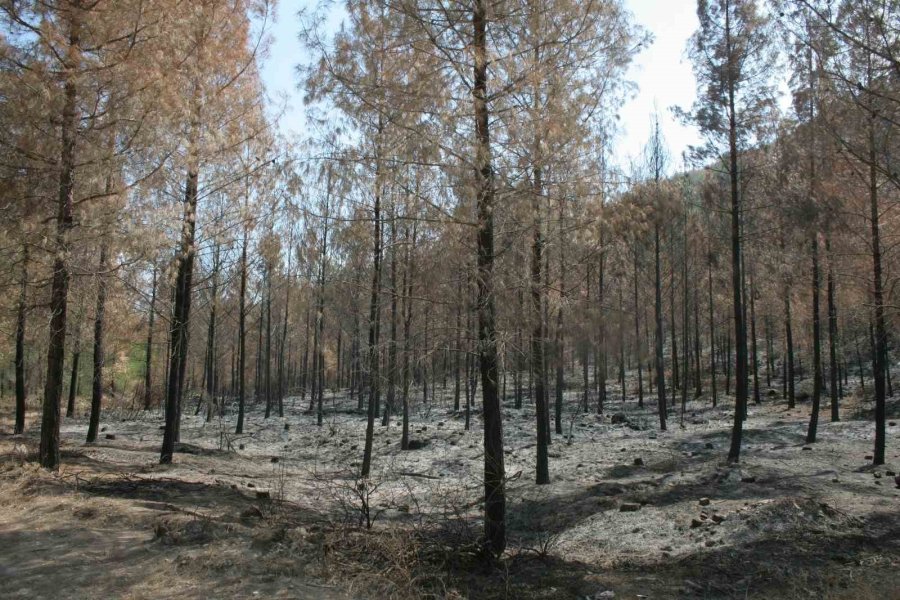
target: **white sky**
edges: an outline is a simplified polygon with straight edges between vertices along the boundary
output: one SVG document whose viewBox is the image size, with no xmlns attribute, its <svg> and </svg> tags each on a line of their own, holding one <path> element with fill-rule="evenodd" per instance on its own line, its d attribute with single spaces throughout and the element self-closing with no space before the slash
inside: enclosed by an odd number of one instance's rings
<svg viewBox="0 0 900 600">
<path fill-rule="evenodd" d="M 625 4 L 634 14 L 635 20 L 654 36 L 653 44 L 638 55 L 629 72 L 629 79 L 637 84 L 639 91 L 620 108 L 620 133 L 615 145 L 615 159 L 624 167 L 630 157 L 638 157 L 650 134 L 651 114 L 657 106 L 674 167 L 679 168 L 682 151 L 700 140 L 695 128 L 681 126 L 671 114 L 670 107 L 674 105 L 689 107 L 695 97 L 695 80 L 685 53 L 687 40 L 697 26 L 696 0 L 625 0 Z M 281 121 L 281 130 L 286 135 L 302 135 L 304 130 L 302 97 L 294 67 L 301 59 L 302 48 L 297 40 L 298 24 L 297 14 L 301 7 L 309 4 L 311 0 L 280 0 L 276 22 L 272 29 L 273 43 L 262 70 L 263 79 L 269 94 L 277 100 L 283 96 L 287 103 Z"/>
</svg>

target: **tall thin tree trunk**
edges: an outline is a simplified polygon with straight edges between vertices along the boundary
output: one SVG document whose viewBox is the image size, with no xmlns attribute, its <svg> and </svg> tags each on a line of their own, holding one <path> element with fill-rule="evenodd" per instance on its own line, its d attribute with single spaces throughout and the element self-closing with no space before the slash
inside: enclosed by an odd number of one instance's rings
<svg viewBox="0 0 900 600">
<path fill-rule="evenodd" d="M 23 243 L 22 252 L 22 262 L 20 278 L 20 286 L 17 310 L 15 338 L 15 400 L 16 404 L 14 434 L 18 435 L 24 433 L 25 427 L 26 399 L 25 343 L 27 312 L 28 263 L 29 253 L 27 243 Z"/>
<path fill-rule="evenodd" d="M 73 334 L 74 342 L 73 340 L 72 363 L 66 412 L 66 418 L 72 418 L 75 414 L 75 404 L 79 381 L 79 370 L 81 349 L 81 345 L 80 318 L 78 318 L 75 323 Z"/>
<path fill-rule="evenodd" d="M 69 273 L 67 262 L 69 247 L 69 232 L 73 226 L 75 147 L 78 124 L 77 103 L 77 90 L 75 76 L 79 52 L 81 31 L 80 16 L 81 0 L 71 0 L 73 10 L 68 12 L 69 40 L 62 74 L 63 84 L 63 103 L 60 125 L 61 136 L 55 241 L 55 254 L 52 274 L 50 304 L 50 322 L 39 456 L 41 466 L 47 469 L 57 470 L 60 462 L 59 442 L 60 408 L 63 384 Z"/>
<path fill-rule="evenodd" d="M 382 189 L 380 156 L 376 156 L 375 190 L 373 212 L 373 244 L 372 261 L 373 265 L 371 290 L 369 306 L 369 337 L 368 341 L 369 363 L 369 380 L 370 390 L 367 408 L 367 424 L 366 428 L 364 452 L 361 470 L 361 476 L 366 477 L 370 476 L 374 433 L 374 424 L 379 402 L 380 390 L 380 376 L 379 372 L 380 360 L 378 344 L 380 332 L 380 305 L 382 254 L 381 201 Z M 380 118 L 376 135 L 380 137 L 383 127 Z"/>
<path fill-rule="evenodd" d="M 827 281 L 827 303 L 829 339 L 829 380 L 831 421 L 836 422 L 840 421 L 839 410 L 839 369 L 837 357 L 837 311 L 835 299 L 835 285 L 833 265 L 834 257 L 831 250 L 830 233 L 825 237 L 825 249 L 828 262 Z"/>
<path fill-rule="evenodd" d="M 475 172 L 478 192 L 476 206 L 478 221 L 477 245 L 478 265 L 477 287 L 478 331 L 478 352 L 482 381 L 484 436 L 484 479 L 485 533 L 484 548 L 487 553 L 499 556 L 506 547 L 505 488 L 505 475 L 501 408 L 497 392 L 497 343 L 495 327 L 495 297 L 493 276 L 494 256 L 494 176 L 492 168 L 487 97 L 487 19 L 486 0 L 474 0 L 472 10 L 474 70 L 473 96 L 475 121 L 476 153 Z"/>
<path fill-rule="evenodd" d="M 644 401 L 643 377 L 642 364 L 643 355 L 642 348 L 642 339 L 640 333 L 640 316 L 638 276 L 640 267 L 639 266 L 638 248 L 635 246 L 633 266 L 634 267 L 633 280 L 634 319 L 635 341 L 635 353 L 637 362 L 638 376 L 638 407 L 643 409 Z"/>
<path fill-rule="evenodd" d="M 105 359 L 104 336 L 104 318 L 107 293 L 108 243 L 105 238 L 101 243 L 98 270 L 98 286 L 96 302 L 94 329 L 92 390 L 91 410 L 86 442 L 91 443 L 95 442 L 98 434 L 103 393 L 103 371 Z M 110 186 L 109 181 L 106 186 L 109 193 Z"/>
<path fill-rule="evenodd" d="M 169 363 L 169 378 L 167 384 L 165 428 L 160 457 L 160 464 L 171 464 L 174 453 L 175 442 L 179 440 L 181 408 L 189 341 L 189 323 L 192 289 L 193 270 L 195 254 L 195 238 L 198 192 L 198 168 L 199 160 L 195 153 L 196 140 L 199 129 L 199 122 L 192 123 L 191 160 L 186 182 L 181 240 L 178 254 L 176 258 L 177 273 L 174 291 L 173 313 L 171 325 L 172 341 Z"/>
<path fill-rule="evenodd" d="M 243 230 L 240 265 L 240 275 L 238 341 L 239 348 L 238 365 L 238 413 L 235 434 L 242 434 L 244 425 L 246 398 L 246 379 L 245 375 L 246 361 L 246 303 L 247 271 L 248 229 L 246 223 Z"/>
<path fill-rule="evenodd" d="M 153 385 L 152 372 L 153 338 L 155 318 L 155 308 L 158 280 L 157 266 L 154 262 L 152 274 L 152 288 L 148 316 L 148 328 L 145 355 L 144 390 L 144 410 L 150 410 L 152 402 L 152 383 Z"/>
<path fill-rule="evenodd" d="M 654 226 L 655 289 L 655 359 L 658 412 L 661 430 L 666 431 L 666 395 L 664 365 L 663 343 L 664 339 L 662 309 L 662 290 L 660 257 L 660 236 L 659 225 L 657 221 Z"/>
<path fill-rule="evenodd" d="M 741 252 L 741 205 L 739 184 L 736 110 L 735 105 L 735 81 L 729 80 L 727 88 L 729 124 L 729 163 L 731 214 L 732 293 L 736 353 L 735 368 L 735 406 L 733 427 L 728 457 L 728 462 L 735 463 L 739 461 L 741 447 L 743 420 L 747 399 L 747 339 L 745 327 L 742 292 L 743 282 Z M 730 10 L 726 9 L 726 35 L 730 35 Z M 729 56 L 729 61 L 734 61 L 733 57 Z M 733 66 L 728 67 L 733 71 Z"/>
<path fill-rule="evenodd" d="M 717 403 L 716 342 L 716 333 L 713 294 L 712 277 L 712 268 L 713 256 L 711 248 L 708 247 L 707 274 L 709 309 L 710 352 L 710 381 L 713 407 L 716 407 Z"/>
<path fill-rule="evenodd" d="M 813 329 L 812 333 L 813 341 L 813 391 L 811 412 L 809 425 L 806 440 L 807 444 L 816 442 L 818 419 L 820 406 L 822 382 L 820 318 L 820 284 L 818 240 L 818 231 L 814 230 L 812 234 L 811 248 L 812 268 L 812 321 Z"/>
<path fill-rule="evenodd" d="M 535 396 L 537 441 L 536 446 L 536 484 L 549 484 L 548 445 L 548 420 L 545 390 L 546 386 L 545 362 L 543 353 L 544 347 L 543 294 L 542 288 L 543 240 L 541 228 L 542 173 L 539 166 L 534 166 L 533 171 L 533 198 L 532 203 L 533 219 L 531 271 L 532 331 L 531 341 L 532 357 L 532 366 L 535 376 Z M 539 142 L 535 142 L 536 148 Z"/>
</svg>

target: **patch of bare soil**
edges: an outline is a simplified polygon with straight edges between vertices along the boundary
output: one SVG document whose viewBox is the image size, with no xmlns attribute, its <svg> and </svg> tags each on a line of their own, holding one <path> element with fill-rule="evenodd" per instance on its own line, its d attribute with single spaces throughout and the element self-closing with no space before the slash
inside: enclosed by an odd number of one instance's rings
<svg viewBox="0 0 900 600">
<path fill-rule="evenodd" d="M 534 486 L 534 408 L 505 407 L 505 439 L 508 486 L 509 549 L 499 562 L 486 561 L 478 552 L 482 459 L 480 421 L 475 410 L 470 432 L 445 399 L 415 407 L 411 423 L 416 450 L 400 451 L 397 424 L 377 428 L 373 477 L 358 479 L 365 424 L 350 398 L 330 396 L 323 427 L 294 400 L 287 400 L 284 417 L 264 419 L 261 410 L 251 410 L 245 435 L 233 436 L 233 414 L 207 422 L 201 417 L 185 416 L 175 465 L 157 466 L 161 418 L 157 413 L 109 412 L 100 443 L 84 445 L 85 419 L 68 420 L 63 427 L 63 468 L 55 475 L 35 467 L 37 424 L 24 436 L 0 436 L 0 588 L 10 598 L 240 598 L 757 598 L 900 599 L 900 484 L 894 483 L 900 460 L 896 420 L 888 429 L 888 465 L 870 468 L 872 430 L 868 406 L 848 397 L 836 424 L 822 411 L 818 443 L 804 445 L 808 404 L 791 410 L 772 398 L 748 411 L 741 464 L 729 467 L 724 461 L 730 434 L 730 398 L 714 409 L 706 397 L 689 402 L 684 415 L 672 413 L 668 432 L 658 432 L 653 401 L 638 409 L 635 399 L 609 403 L 603 416 L 578 412 L 579 394 L 573 392 L 565 411 L 564 435 L 552 438 L 550 486 Z"/>
</svg>

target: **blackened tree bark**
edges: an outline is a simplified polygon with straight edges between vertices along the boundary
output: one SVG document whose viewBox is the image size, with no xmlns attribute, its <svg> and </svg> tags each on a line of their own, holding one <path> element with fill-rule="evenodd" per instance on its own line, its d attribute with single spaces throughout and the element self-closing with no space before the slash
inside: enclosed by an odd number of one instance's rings
<svg viewBox="0 0 900 600">
<path fill-rule="evenodd" d="M 382 253 L 381 201 L 382 188 L 380 156 L 376 156 L 375 190 L 373 212 L 373 244 L 372 261 L 373 265 L 371 289 L 369 308 L 369 335 L 368 339 L 369 367 L 369 383 L 370 389 L 367 407 L 367 424 L 366 428 L 364 452 L 361 470 L 361 476 L 366 477 L 370 476 L 374 433 L 374 425 L 380 393 L 380 359 L 378 346 L 380 334 L 380 304 Z M 383 127 L 380 118 L 376 135 L 380 137 Z"/>
<path fill-rule="evenodd" d="M 60 462 L 59 442 L 60 406 L 63 384 L 69 274 L 67 259 L 69 242 L 68 237 L 73 224 L 75 149 L 78 124 L 77 103 L 77 85 L 75 80 L 81 35 L 81 0 L 72 0 L 68 18 L 69 38 L 62 71 L 63 103 L 60 124 L 61 136 L 55 241 L 55 254 L 52 273 L 50 307 L 50 322 L 39 456 L 41 466 L 56 471 Z"/>
<path fill-rule="evenodd" d="M 175 284 L 171 332 L 172 340 L 169 361 L 169 374 L 166 393 L 166 411 L 164 435 L 160 458 L 160 464 L 171 464 L 176 441 L 178 441 L 182 399 L 189 338 L 189 325 L 195 252 L 195 238 L 199 173 L 195 159 L 188 171 L 185 193 L 182 233 L 178 255 L 176 256 L 177 272 Z M 194 123 L 194 127 L 199 129 L 199 124 Z"/>
<path fill-rule="evenodd" d="M 157 278 L 158 276 L 156 264 L 154 262 L 152 273 L 152 283 L 151 296 L 148 315 L 148 328 L 145 352 L 144 391 L 143 406 L 144 410 L 150 410 L 152 402 L 152 386 L 153 382 L 152 375 L 153 342 L 154 332 L 156 298 L 158 282 Z"/>
<path fill-rule="evenodd" d="M 831 421 L 836 422 L 840 421 L 839 412 L 839 370 L 837 358 L 837 311 L 835 299 L 835 285 L 833 265 L 834 259 L 831 248 L 830 234 L 825 236 L 825 249 L 828 262 L 827 279 L 827 305 L 829 340 L 829 385 Z"/>
<path fill-rule="evenodd" d="M 638 276 L 640 271 L 639 259 L 637 243 L 635 242 L 633 268 L 634 268 L 633 277 L 634 322 L 635 332 L 635 354 L 637 359 L 638 377 L 638 407 L 643 409 L 644 401 L 643 377 L 642 362 L 643 356 L 640 329 L 640 317 L 639 294 Z"/>
<path fill-rule="evenodd" d="M 484 484 L 485 530 L 484 549 L 488 553 L 498 557 L 506 547 L 505 488 L 505 474 L 503 444 L 502 417 L 497 388 L 497 343 L 495 325 L 495 306 L 493 272 L 494 260 L 494 175 L 492 167 L 487 96 L 487 19 L 486 0 L 473 0 L 472 12 L 474 69 L 472 93 L 474 106 L 476 149 L 475 172 L 478 193 L 476 209 L 478 220 L 477 244 L 478 268 L 477 286 L 478 330 L 478 351 L 482 382 L 484 435 Z"/>
<path fill-rule="evenodd" d="M 711 248 L 707 248 L 707 273 L 708 293 L 709 315 L 710 349 L 710 383 L 713 408 L 717 405 L 716 340 L 715 316 L 714 307 L 712 277 L 713 256 Z"/>
<path fill-rule="evenodd" d="M 544 349 L 543 290 L 542 286 L 543 242 L 541 227 L 542 174 L 539 165 L 533 168 L 533 197 L 532 202 L 533 220 L 531 268 L 531 288 L 532 322 L 531 348 L 535 398 L 537 439 L 536 446 L 536 484 L 549 484 L 548 447 L 549 421 L 545 390 L 547 383 L 545 370 Z M 536 148 L 540 142 L 535 142 Z"/>
<path fill-rule="evenodd" d="M 19 286 L 19 294 L 17 310 L 15 337 L 15 415 L 14 434 L 24 434 L 25 424 L 26 402 L 25 342 L 27 311 L 28 265 L 29 252 L 27 243 L 23 243 L 22 252 L 22 261 Z"/>
<path fill-rule="evenodd" d="M 405 229 L 405 261 L 402 286 L 404 297 L 404 303 L 403 307 L 404 315 L 403 335 L 404 339 L 402 377 L 402 402 L 403 406 L 402 423 L 401 449 L 406 451 L 409 447 L 409 420 L 410 362 L 412 349 L 411 340 L 411 327 L 413 312 L 413 302 L 412 295 L 413 287 L 414 265 L 413 261 L 417 230 L 414 223 L 411 244 L 409 242 L 410 234 L 408 225 Z M 459 359 L 457 358 L 457 408 L 458 406 L 458 383 Z M 457 330 L 457 357 L 460 351 L 459 343 L 460 335 Z M 459 322 L 459 312 L 457 312 L 457 325 Z M 462 303 L 460 298 L 460 307 Z"/>
<path fill-rule="evenodd" d="M 812 334 L 813 340 L 813 391 L 811 412 L 809 425 L 806 439 L 806 443 L 815 443 L 817 434 L 818 416 L 820 407 L 822 383 L 820 317 L 820 278 L 818 240 L 818 231 L 814 230 L 812 234 L 811 248 L 812 270 L 812 323 L 813 329 Z"/>
<path fill-rule="evenodd" d="M 875 400 L 875 437 L 873 459 L 873 465 L 880 465 L 885 463 L 886 414 L 885 397 L 886 392 L 885 379 L 886 349 L 887 339 L 884 310 L 884 296 L 882 276 L 882 256 L 880 234 L 880 219 L 878 193 L 878 179 L 875 134 L 876 124 L 874 114 L 869 123 L 869 191 L 871 242 L 873 269 L 874 353 L 873 361 L 874 373 L 873 372 Z"/>
<path fill-rule="evenodd" d="M 238 326 L 238 375 L 238 413 L 235 434 L 242 434 L 244 425 L 246 398 L 246 377 L 245 373 L 246 363 L 246 297 L 248 262 L 247 252 L 248 248 L 248 227 L 246 222 L 243 229 L 240 264 L 240 278 Z"/>
<path fill-rule="evenodd" d="M 661 431 L 666 431 L 666 390 L 664 366 L 664 354 L 663 347 L 664 339 L 662 309 L 661 254 L 660 243 L 660 228 L 657 221 L 654 225 L 655 292 L 655 359 L 658 413 Z"/>
<path fill-rule="evenodd" d="M 108 242 L 105 238 L 101 243 L 98 271 L 98 285 L 96 303 L 94 327 L 92 390 L 91 410 L 86 442 L 91 443 L 95 442 L 98 434 L 103 393 L 103 371 L 105 360 L 104 335 L 104 321 L 107 293 L 108 247 Z"/>
<path fill-rule="evenodd" d="M 390 256 L 391 260 L 390 281 L 391 298 L 390 315 L 390 339 L 388 351 L 387 380 L 386 398 L 383 413 L 382 426 L 389 426 L 391 415 L 395 411 L 396 395 L 396 384 L 398 329 L 397 252 L 397 241 L 396 210 L 392 202 L 390 219 L 391 251 Z"/>
<path fill-rule="evenodd" d="M 78 381 L 81 350 L 81 339 L 80 324 L 81 318 L 76 318 L 75 325 L 72 337 L 73 337 L 72 364 L 69 385 L 68 401 L 66 411 L 66 418 L 72 418 L 75 413 L 75 403 L 79 379 Z"/>
</svg>

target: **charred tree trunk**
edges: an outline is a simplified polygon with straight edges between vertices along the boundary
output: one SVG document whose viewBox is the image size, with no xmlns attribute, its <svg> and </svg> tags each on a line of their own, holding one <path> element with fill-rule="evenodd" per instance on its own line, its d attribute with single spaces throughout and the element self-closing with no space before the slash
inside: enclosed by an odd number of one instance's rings
<svg viewBox="0 0 900 600">
<path fill-rule="evenodd" d="M 380 390 L 380 359 L 378 346 L 380 334 L 380 305 L 382 254 L 381 197 L 381 169 L 380 156 L 376 156 L 375 193 L 373 211 L 373 244 L 372 261 L 373 265 L 371 289 L 369 308 L 369 335 L 368 339 L 369 367 L 369 381 L 370 389 L 367 407 L 367 421 L 363 459 L 361 469 L 361 476 L 366 477 L 370 476 L 374 431 L 374 424 L 379 402 Z M 383 129 L 380 119 L 378 129 L 379 137 Z"/>
<path fill-rule="evenodd" d="M 245 375 L 246 361 L 246 297 L 248 261 L 247 253 L 248 247 L 248 230 L 246 224 L 243 231 L 240 264 L 239 318 L 238 329 L 238 382 L 238 414 L 236 428 L 236 434 L 242 434 L 244 425 L 246 400 L 246 379 Z"/>
<path fill-rule="evenodd" d="M 811 412 L 809 425 L 806 440 L 807 444 L 816 442 L 818 419 L 821 397 L 822 380 L 820 330 L 820 284 L 818 240 L 818 232 L 813 230 L 811 245 L 812 271 L 812 321 L 813 329 L 812 334 L 813 340 L 813 391 Z"/>
<path fill-rule="evenodd" d="M 543 261 L 543 239 L 541 225 L 542 176 L 540 168 L 536 166 L 533 170 L 533 199 L 532 203 L 533 219 L 531 273 L 532 331 L 531 339 L 532 369 L 535 375 L 534 391 L 535 395 L 537 442 L 536 443 L 536 484 L 549 484 L 548 445 L 548 419 L 545 389 L 546 385 L 545 363 L 543 353 L 544 345 L 542 273 Z"/>
<path fill-rule="evenodd" d="M 666 431 L 666 396 L 663 347 L 664 339 L 662 309 L 662 295 L 660 237 L 659 225 L 657 222 L 654 226 L 655 289 L 655 359 L 658 412 L 661 430 Z"/>
<path fill-rule="evenodd" d="M 155 306 L 158 282 L 157 278 L 158 276 L 156 264 L 154 264 L 152 274 L 152 287 L 148 318 L 148 327 L 145 356 L 144 391 L 144 395 L 143 404 L 144 410 L 150 410 L 152 402 L 152 362 L 153 340 L 155 317 Z"/>
<path fill-rule="evenodd" d="M 22 264 L 20 278 L 20 285 L 17 311 L 15 337 L 15 417 L 14 434 L 18 435 L 24 433 L 25 427 L 26 399 L 25 345 L 27 314 L 28 259 L 29 255 L 27 243 L 23 243 Z"/>
<path fill-rule="evenodd" d="M 827 303 L 829 339 L 829 384 L 831 421 L 836 422 L 840 421 L 839 410 L 839 379 L 840 375 L 837 357 L 837 311 L 835 299 L 835 285 L 833 265 L 834 257 L 831 251 L 830 235 L 826 235 L 825 242 L 826 257 L 828 261 L 827 282 Z"/>
<path fill-rule="evenodd" d="M 57 470 L 60 462 L 59 442 L 60 408 L 63 384 L 69 273 L 67 262 L 69 242 L 68 237 L 73 225 L 75 157 L 75 147 L 78 124 L 77 103 L 77 90 L 75 78 L 80 43 L 81 27 L 79 20 L 80 10 L 72 10 L 69 14 L 69 33 L 68 46 L 63 68 L 63 103 L 60 126 L 61 136 L 55 241 L 55 254 L 52 275 L 50 305 L 50 322 L 39 456 L 41 466 L 47 469 Z M 73 1 L 73 8 L 80 9 L 81 1 Z"/>
<path fill-rule="evenodd" d="M 96 302 L 94 329 L 92 390 L 91 410 L 86 442 L 91 443 L 95 442 L 98 434 L 103 393 L 103 371 L 105 359 L 104 336 L 104 320 L 107 291 L 108 249 L 108 242 L 104 239 L 101 243 L 98 272 L 98 286 Z M 109 183 L 106 190 L 109 191 Z"/>
<path fill-rule="evenodd" d="M 494 258 L 494 176 L 491 161 L 487 84 L 487 13 L 485 0 L 474 0 L 472 11 L 474 68 L 474 84 L 472 89 L 475 115 L 477 201 L 476 208 L 478 219 L 477 247 L 478 261 L 477 293 L 478 321 L 478 353 L 482 380 L 484 435 L 484 484 L 485 528 L 484 551 L 495 556 L 501 555 L 506 546 L 505 489 L 505 476 L 501 409 L 497 391 L 497 344 L 495 326 L 495 297 L 493 276 Z"/>
</svg>

